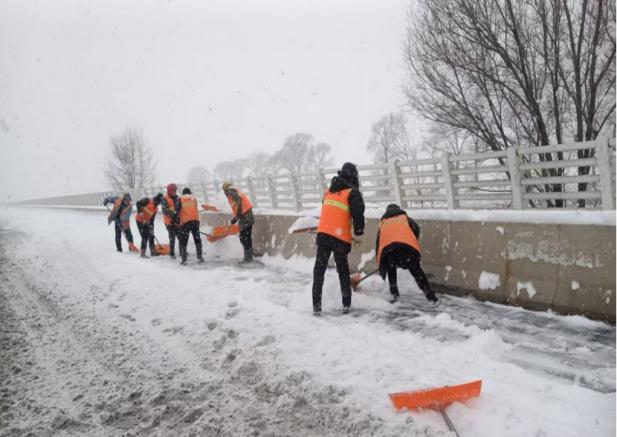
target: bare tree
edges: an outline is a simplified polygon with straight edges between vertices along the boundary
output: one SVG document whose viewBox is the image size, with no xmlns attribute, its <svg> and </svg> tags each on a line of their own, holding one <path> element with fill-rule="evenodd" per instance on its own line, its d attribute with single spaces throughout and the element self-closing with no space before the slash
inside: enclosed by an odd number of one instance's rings
<svg viewBox="0 0 617 437">
<path fill-rule="evenodd" d="M 374 156 L 374 162 L 379 163 L 386 163 L 393 159 L 397 158 L 402 146 L 407 138 L 407 133 L 405 116 L 401 113 L 390 113 L 380 119 L 372 125 L 371 133 L 366 147 Z"/>
<path fill-rule="evenodd" d="M 493 150 L 502 150 L 513 145 L 539 146 L 571 140 L 580 141 L 596 138 L 615 114 L 615 0 L 484 0 L 428 0 L 414 4 L 409 13 L 406 58 L 409 73 L 406 94 L 411 105 L 418 113 L 433 121 L 466 131 Z M 542 170 L 542 175 L 561 175 L 564 169 Z M 561 185 L 544 186 L 546 190 L 561 191 Z M 552 154 L 540 154 L 541 160 L 555 160 Z M 591 154 L 591 150 L 580 151 L 581 158 Z M 556 202 L 555 206 L 563 206 L 563 202 Z"/>
<path fill-rule="evenodd" d="M 150 187 L 155 183 L 156 163 L 154 159 L 152 150 L 147 146 L 143 136 L 143 132 L 139 129 L 131 127 L 126 127 L 123 132 L 118 135 L 112 136 L 110 140 L 111 150 L 111 157 L 106 164 L 104 168 L 104 172 L 107 179 L 110 184 L 115 190 L 122 191 L 128 189 L 138 189 Z"/>
<path fill-rule="evenodd" d="M 249 155 L 248 159 L 247 168 L 249 176 L 260 178 L 267 176 L 271 172 L 272 160 L 272 156 L 266 153 L 259 151 L 255 151 Z"/>
<path fill-rule="evenodd" d="M 223 180 L 230 181 L 236 181 L 243 177 L 244 172 L 247 167 L 248 161 L 247 159 L 237 159 L 235 160 L 223 161 L 216 164 L 214 171 L 215 175 L 219 178 Z"/>
<path fill-rule="evenodd" d="M 200 186 L 207 182 L 211 180 L 211 176 L 210 171 L 206 168 L 202 166 L 197 166 L 190 169 L 187 176 L 187 181 L 189 185 L 196 186 Z"/>
<path fill-rule="evenodd" d="M 316 171 L 329 165 L 331 165 L 332 161 L 330 154 L 331 150 L 331 146 L 324 142 L 319 142 L 319 143 L 310 145 L 308 149 L 307 156 L 307 166 L 311 171 Z"/>
<path fill-rule="evenodd" d="M 313 136 L 305 133 L 296 133 L 296 134 L 289 136 L 285 141 L 282 147 L 275 155 L 284 169 L 291 173 L 301 173 L 306 166 L 309 148 L 313 141 Z"/>
</svg>

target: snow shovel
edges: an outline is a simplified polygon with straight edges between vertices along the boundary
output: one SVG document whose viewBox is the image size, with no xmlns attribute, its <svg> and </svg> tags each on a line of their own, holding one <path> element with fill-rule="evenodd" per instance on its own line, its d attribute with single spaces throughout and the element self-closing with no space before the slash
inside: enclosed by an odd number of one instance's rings
<svg viewBox="0 0 617 437">
<path fill-rule="evenodd" d="M 156 242 L 155 246 L 155 251 L 160 255 L 169 255 L 170 253 L 170 245 L 168 244 L 160 244 L 157 238 L 155 236 L 154 238 Z"/>
<path fill-rule="evenodd" d="M 316 233 L 316 232 L 318 228 L 316 227 L 308 227 L 304 228 L 296 229 L 291 232 L 292 234 L 307 233 Z"/>
<path fill-rule="evenodd" d="M 238 225 L 234 224 L 235 225 L 229 225 L 215 226 L 210 233 L 200 232 L 206 236 L 208 241 L 212 243 L 220 240 L 230 235 L 234 235 L 239 234 L 240 230 Z"/>
<path fill-rule="evenodd" d="M 445 409 L 453 402 L 460 402 L 479 395 L 481 390 L 481 380 L 475 381 L 455 386 L 446 386 L 438 388 L 421 390 L 409 392 L 396 393 L 388 394 L 396 410 L 400 410 L 404 408 L 409 409 L 427 408 L 434 409 L 440 412 L 450 431 L 453 431 L 457 437 L 461 437 L 446 413 Z"/>
<path fill-rule="evenodd" d="M 367 274 L 363 277 L 361 277 L 361 272 L 359 272 L 355 273 L 350 276 L 350 280 L 351 286 L 354 291 L 357 291 L 360 283 L 367 278 L 371 276 L 379 271 L 379 269 L 377 269 Z"/>
<path fill-rule="evenodd" d="M 201 205 L 203 210 L 206 211 L 220 212 L 221 210 L 216 207 L 215 205 L 207 204 L 206 205 L 205 203 Z"/>
</svg>

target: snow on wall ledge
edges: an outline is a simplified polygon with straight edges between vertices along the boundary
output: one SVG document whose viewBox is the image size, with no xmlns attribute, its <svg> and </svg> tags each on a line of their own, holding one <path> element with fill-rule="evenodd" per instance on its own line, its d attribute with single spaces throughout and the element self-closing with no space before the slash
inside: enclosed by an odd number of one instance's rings
<svg viewBox="0 0 617 437">
<path fill-rule="evenodd" d="M 471 295 L 479 299 L 523 307 L 534 310 L 551 310 L 563 314 L 576 314 L 615 323 L 615 213 L 590 212 L 591 216 L 587 217 L 585 212 L 554 214 L 530 213 L 524 220 L 525 212 L 507 222 L 507 212 L 499 211 L 499 218 L 487 213 L 466 217 L 448 212 L 441 215 L 428 215 L 418 211 L 413 216 L 422 227 L 421 238 L 423 266 L 437 292 L 461 295 Z M 290 234 L 289 230 L 299 218 L 298 214 L 272 214 L 257 210 L 253 239 L 256 252 L 263 252 L 273 255 L 315 257 L 314 235 L 308 233 Z M 373 250 L 378 223 L 377 214 L 369 213 L 362 245 L 353 249 L 350 255 L 350 266 L 353 271 L 360 265 L 364 272 L 372 271 L 376 265 L 374 258 L 369 255 Z M 202 223 L 214 226 L 229 221 L 229 215 L 217 213 L 202 213 Z"/>
</svg>

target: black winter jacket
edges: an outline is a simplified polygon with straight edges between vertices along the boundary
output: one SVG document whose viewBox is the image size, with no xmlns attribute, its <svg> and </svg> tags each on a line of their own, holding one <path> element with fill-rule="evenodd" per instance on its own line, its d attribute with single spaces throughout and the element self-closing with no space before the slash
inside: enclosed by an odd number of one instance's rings
<svg viewBox="0 0 617 437">
<path fill-rule="evenodd" d="M 415 257 L 420 258 L 420 253 L 414 248 L 406 244 L 396 242 L 390 244 L 383 249 L 381 255 L 381 260 L 379 264 L 380 275 L 385 279 L 389 265 L 403 258 Z M 390 205 L 381 218 L 381 220 L 397 216 L 403 214 L 407 215 L 406 211 L 397 206 L 397 207 Z M 408 225 L 418 240 L 420 237 L 420 226 L 412 219 L 407 216 Z M 380 231 L 378 231 L 376 239 L 376 252 L 378 251 L 380 239 Z"/>
<path fill-rule="evenodd" d="M 332 178 L 329 191 L 335 193 L 347 189 L 351 189 L 348 199 L 353 225 L 354 234 L 358 236 L 363 235 L 364 231 L 365 223 L 364 213 L 365 207 L 362 195 L 359 190 L 356 184 L 341 176 L 336 176 Z M 324 246 L 346 254 L 350 252 L 351 248 L 351 244 L 325 233 L 318 233 L 316 239 L 317 246 Z"/>
</svg>

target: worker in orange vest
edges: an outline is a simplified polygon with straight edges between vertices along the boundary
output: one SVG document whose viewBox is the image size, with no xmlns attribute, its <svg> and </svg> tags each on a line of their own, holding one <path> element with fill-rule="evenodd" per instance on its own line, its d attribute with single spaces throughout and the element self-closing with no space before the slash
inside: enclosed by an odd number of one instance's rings
<svg viewBox="0 0 617 437">
<path fill-rule="evenodd" d="M 156 251 L 155 246 L 154 223 L 158 207 L 161 203 L 163 198 L 163 193 L 159 193 L 153 198 L 145 197 L 137 202 L 137 213 L 135 218 L 141 238 L 141 257 L 146 258 L 146 248 L 149 242 L 151 256 L 159 256 L 159 253 Z"/>
<path fill-rule="evenodd" d="M 224 182 L 222 188 L 225 195 L 232 210 L 232 214 L 231 225 L 237 223 L 240 229 L 239 238 L 244 250 L 244 257 L 242 262 L 253 262 L 252 232 L 252 228 L 255 222 L 251 203 L 247 195 L 234 186 L 229 182 Z"/>
<path fill-rule="evenodd" d="M 180 254 L 182 259 L 181 264 L 185 266 L 188 256 L 187 249 L 189 237 L 189 233 L 193 235 L 193 239 L 195 244 L 198 263 L 203 263 L 202 250 L 202 244 L 200 234 L 200 221 L 197 200 L 192 194 L 189 188 L 185 187 L 182 192 L 182 196 L 180 196 L 180 208 L 178 213 L 180 228 L 178 235 Z"/>
<path fill-rule="evenodd" d="M 421 249 L 418 240 L 420 233 L 420 227 L 414 220 L 408 217 L 406 212 L 395 204 L 389 204 L 380 221 L 376 241 L 377 259 L 380 274 L 384 280 L 387 274 L 393 304 L 399 300 L 399 292 L 397 284 L 397 268 L 402 268 L 410 272 L 429 301 L 434 306 L 438 305 L 439 301 L 431 287 L 420 263 Z"/>
<path fill-rule="evenodd" d="M 317 248 L 316 258 L 313 273 L 312 299 L 313 303 L 313 313 L 317 315 L 321 314 L 321 302 L 324 277 L 330 256 L 333 252 L 339 278 L 342 295 L 343 313 L 348 314 L 351 304 L 351 289 L 349 267 L 347 256 L 351 249 L 352 243 L 352 223 L 355 236 L 361 236 L 364 232 L 364 201 L 359 189 L 358 173 L 355 165 L 351 163 L 345 163 L 337 175 L 332 178 L 330 186 L 323 196 L 321 211 L 316 240 Z"/>
<path fill-rule="evenodd" d="M 130 227 L 130 217 L 132 213 L 132 200 L 129 193 L 126 193 L 121 196 L 112 196 L 104 199 L 103 205 L 114 204 L 108 216 L 108 224 L 115 223 L 115 241 L 118 252 L 122 252 L 121 237 L 123 232 L 129 245 L 129 249 L 133 251 L 137 251 L 137 248 L 134 246 L 132 233 Z"/>
<path fill-rule="evenodd" d="M 164 223 L 168 232 L 170 251 L 169 256 L 173 259 L 175 259 L 175 245 L 176 237 L 178 233 L 180 225 L 179 222 L 180 199 L 177 193 L 177 186 L 174 182 L 167 185 L 167 191 L 161 203 Z"/>
</svg>

